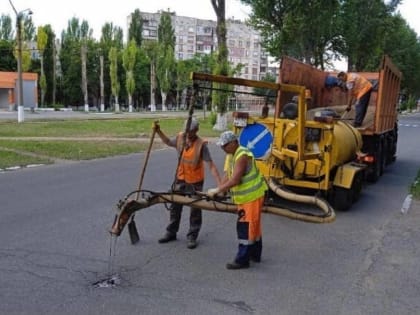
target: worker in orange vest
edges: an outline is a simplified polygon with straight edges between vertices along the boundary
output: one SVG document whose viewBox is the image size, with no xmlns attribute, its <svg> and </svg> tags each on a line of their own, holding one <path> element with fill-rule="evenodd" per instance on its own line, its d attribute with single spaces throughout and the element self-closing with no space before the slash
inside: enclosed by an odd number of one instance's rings
<svg viewBox="0 0 420 315">
<path fill-rule="evenodd" d="M 185 192 L 190 193 L 196 191 L 202 191 L 204 182 L 205 172 L 204 161 L 206 163 L 216 182 L 219 184 L 221 180 L 218 170 L 210 155 L 207 142 L 198 136 L 199 124 L 198 119 L 192 118 L 190 124 L 189 128 L 186 132 L 186 137 L 184 137 L 184 132 L 180 132 L 177 136 L 171 139 L 166 136 L 161 129 L 159 124 L 155 123 L 153 128 L 165 144 L 178 150 L 179 161 L 176 173 L 176 178 L 173 185 L 172 190 L 181 193 Z M 159 243 L 165 243 L 173 241 L 177 239 L 176 235 L 179 229 L 183 205 L 173 203 L 170 208 L 170 221 L 166 229 L 166 233 L 159 241 Z M 191 207 L 190 212 L 190 226 L 187 235 L 188 242 L 187 247 L 192 250 L 198 246 L 197 239 L 202 223 L 202 210 L 199 208 Z M 184 130 L 187 130 L 188 119 L 185 123 Z"/>
<path fill-rule="evenodd" d="M 367 108 L 369 103 L 372 90 L 372 84 L 365 78 L 358 74 L 354 73 L 339 72 L 337 76 L 338 79 L 345 83 L 347 89 L 350 93 L 350 95 L 346 111 L 350 111 L 353 103 L 355 100 L 355 106 L 356 114 L 353 126 L 355 127 L 359 127 L 361 126 L 367 111 Z"/>
</svg>

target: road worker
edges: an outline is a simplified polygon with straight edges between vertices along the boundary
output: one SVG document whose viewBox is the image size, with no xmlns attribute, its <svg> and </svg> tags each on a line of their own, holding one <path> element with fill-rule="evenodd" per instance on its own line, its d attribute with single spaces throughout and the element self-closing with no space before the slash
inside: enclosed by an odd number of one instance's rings
<svg viewBox="0 0 420 315">
<path fill-rule="evenodd" d="M 204 182 L 205 172 L 204 162 L 207 164 L 210 171 L 215 179 L 216 183 L 220 183 L 221 179 L 216 166 L 211 157 L 208 147 L 207 142 L 198 136 L 199 124 L 198 120 L 193 117 L 190 122 L 189 128 L 186 132 L 186 137 L 184 137 L 184 132 L 180 132 L 176 137 L 169 139 L 163 132 L 158 123 L 154 123 L 154 129 L 164 143 L 169 146 L 177 149 L 179 157 L 179 163 L 176 172 L 176 177 L 172 189 L 177 192 L 183 192 L 202 191 Z M 180 224 L 182 209 L 184 207 L 180 204 L 172 204 L 170 208 L 170 221 L 166 229 L 166 233 L 159 241 L 159 243 L 166 243 L 176 240 Z M 192 250 L 198 246 L 197 239 L 202 223 L 202 210 L 199 208 L 191 207 L 190 212 L 190 226 L 187 235 L 187 247 Z M 185 123 L 184 130 L 187 130 L 188 119 Z"/>
<path fill-rule="evenodd" d="M 262 246 L 261 215 L 265 194 L 268 188 L 266 182 L 256 166 L 254 156 L 251 151 L 240 145 L 236 136 L 232 131 L 227 131 L 222 133 L 217 143 L 226 153 L 229 158 L 226 167 L 226 175 L 221 184 L 214 188 L 208 189 L 207 194 L 212 198 L 217 194 L 226 192 L 230 190 L 232 200 L 237 206 L 238 219 L 237 223 L 238 251 L 233 262 L 227 264 L 226 268 L 232 270 L 246 268 L 250 267 L 250 261 L 261 262 Z"/>
<path fill-rule="evenodd" d="M 366 114 L 372 90 L 372 84 L 365 78 L 358 74 L 354 73 L 338 72 L 337 78 L 346 84 L 346 87 L 350 94 L 346 111 L 350 111 L 353 103 L 355 100 L 355 106 L 356 114 L 353 126 L 357 128 L 361 126 Z"/>
</svg>

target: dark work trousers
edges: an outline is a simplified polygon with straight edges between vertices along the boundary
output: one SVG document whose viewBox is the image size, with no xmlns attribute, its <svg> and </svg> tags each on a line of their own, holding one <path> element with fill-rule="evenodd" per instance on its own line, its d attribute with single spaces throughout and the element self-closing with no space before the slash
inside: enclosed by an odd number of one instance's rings
<svg viewBox="0 0 420 315">
<path fill-rule="evenodd" d="M 187 238 L 195 240 L 198 236 L 202 223 L 202 211 L 200 208 L 196 208 L 190 207 L 190 225 L 189 230 L 187 234 Z M 170 222 L 166 229 L 168 233 L 172 235 L 176 235 L 179 229 L 183 207 L 183 205 L 173 203 L 170 208 Z M 191 184 L 187 184 L 182 181 L 177 181 L 174 187 L 175 187 L 174 191 L 181 193 L 191 193 L 195 191 L 202 191 L 203 185 L 203 181 L 197 183 Z"/>
<path fill-rule="evenodd" d="M 355 106 L 356 113 L 355 118 L 354 124 L 360 126 L 361 126 L 366 114 L 369 103 L 372 90 L 371 88 L 370 90 L 363 95 L 357 102 Z"/>
</svg>

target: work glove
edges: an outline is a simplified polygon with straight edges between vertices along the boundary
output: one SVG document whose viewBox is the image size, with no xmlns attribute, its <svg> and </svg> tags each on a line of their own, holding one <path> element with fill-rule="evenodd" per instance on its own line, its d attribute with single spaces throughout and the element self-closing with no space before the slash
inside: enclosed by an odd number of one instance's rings
<svg viewBox="0 0 420 315">
<path fill-rule="evenodd" d="M 212 188 L 208 189 L 207 194 L 210 198 L 214 198 L 220 191 L 220 190 L 217 186 L 216 188 Z"/>
<path fill-rule="evenodd" d="M 345 110 L 346 110 L 346 112 L 352 111 L 351 110 L 351 106 L 347 106 Z"/>
</svg>

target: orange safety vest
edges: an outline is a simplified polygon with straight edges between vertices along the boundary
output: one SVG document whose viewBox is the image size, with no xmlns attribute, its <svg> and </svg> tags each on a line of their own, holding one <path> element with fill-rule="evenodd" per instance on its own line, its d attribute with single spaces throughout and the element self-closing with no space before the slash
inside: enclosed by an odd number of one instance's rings
<svg viewBox="0 0 420 315">
<path fill-rule="evenodd" d="M 177 151 L 181 156 L 177 172 L 177 179 L 183 180 L 187 183 L 191 183 L 191 184 L 203 181 L 205 172 L 204 165 L 201 154 L 203 144 L 208 142 L 198 137 L 187 150 L 185 147 L 182 151 L 183 138 L 183 134 L 182 132 L 177 135 L 176 143 Z"/>
<path fill-rule="evenodd" d="M 347 82 L 353 85 L 352 90 L 351 88 L 352 94 L 352 95 L 359 99 L 367 92 L 372 88 L 372 84 L 365 78 L 355 73 L 349 73 L 348 75 Z"/>
</svg>

